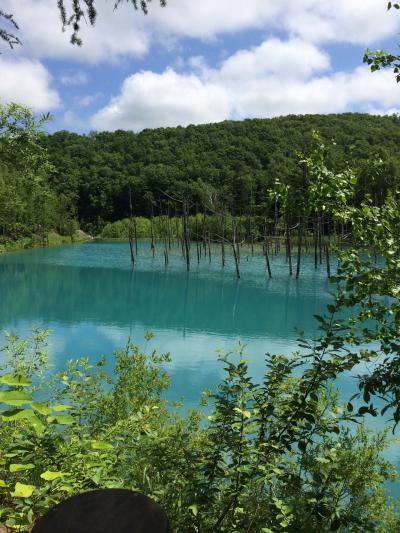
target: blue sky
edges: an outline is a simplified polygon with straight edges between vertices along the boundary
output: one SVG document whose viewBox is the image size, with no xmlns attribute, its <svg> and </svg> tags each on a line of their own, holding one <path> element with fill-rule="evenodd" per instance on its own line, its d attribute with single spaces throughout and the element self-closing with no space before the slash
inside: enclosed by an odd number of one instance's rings
<svg viewBox="0 0 400 533">
<path fill-rule="evenodd" d="M 364 47 L 395 49 L 400 38 L 400 17 L 398 12 L 386 12 L 387 0 L 225 0 L 169 0 L 167 8 L 163 9 L 153 0 L 147 17 L 125 5 L 113 13 L 113 0 L 97 0 L 98 18 L 95 28 L 83 26 L 83 48 L 69 45 L 67 33 L 62 34 L 55 0 L 2 0 L 2 8 L 14 15 L 19 24 L 23 46 L 10 51 L 3 46 L 0 62 L 0 102 L 18 101 L 40 112 L 50 111 L 55 118 L 49 130 L 68 129 L 74 131 L 129 129 L 137 131 L 147 128 L 194 124 L 255 117 L 269 117 L 295 113 L 334 113 L 358 111 L 380 114 L 399 112 L 400 89 L 390 72 L 370 73 L 362 63 Z"/>
</svg>

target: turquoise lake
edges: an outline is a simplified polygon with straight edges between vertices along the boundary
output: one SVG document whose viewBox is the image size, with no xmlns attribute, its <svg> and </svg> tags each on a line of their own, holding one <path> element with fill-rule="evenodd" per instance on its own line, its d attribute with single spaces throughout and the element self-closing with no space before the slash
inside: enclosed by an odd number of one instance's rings
<svg viewBox="0 0 400 533">
<path fill-rule="evenodd" d="M 173 381 L 168 397 L 176 401 L 184 396 L 186 407 L 197 407 L 202 390 L 214 387 L 223 375 L 215 350 L 236 348 L 239 339 L 247 344 L 246 353 L 251 372 L 256 379 L 263 376 L 266 353 L 287 353 L 296 349 L 298 335 L 296 327 L 312 339 L 318 331 L 313 314 L 323 314 L 333 288 L 327 280 L 324 265 L 315 270 L 312 256 L 303 258 L 300 280 L 290 277 L 284 256 L 271 257 L 273 279 L 268 279 L 262 254 L 251 256 L 250 250 L 243 248 L 241 258 L 241 280 L 236 279 L 232 258 L 228 258 L 226 267 L 222 268 L 218 247 L 213 248 L 212 260 L 204 259 L 198 265 L 194 246 L 191 271 L 187 273 L 179 248 L 174 244 L 169 265 L 165 267 L 161 246 L 153 259 L 148 242 L 140 242 L 136 266 L 132 270 L 128 243 L 121 241 L 96 241 L 85 244 L 21 251 L 0 256 L 0 330 L 11 330 L 27 336 L 33 327 L 50 329 L 50 360 L 54 369 L 62 369 L 69 358 L 88 357 L 94 361 L 105 353 L 112 367 L 112 354 L 115 349 L 124 347 L 128 338 L 147 350 L 154 348 L 161 352 L 171 352 L 172 361 L 167 367 Z M 355 380 L 349 375 L 338 382 L 345 398 L 355 390 Z M 398 446 L 390 448 L 391 459 L 398 462 Z M 146 330 L 155 334 L 154 339 L 147 343 L 144 338 Z M 378 423 L 381 429 L 386 423 L 380 419 Z M 370 420 L 370 425 L 376 425 L 378 421 Z"/>
</svg>

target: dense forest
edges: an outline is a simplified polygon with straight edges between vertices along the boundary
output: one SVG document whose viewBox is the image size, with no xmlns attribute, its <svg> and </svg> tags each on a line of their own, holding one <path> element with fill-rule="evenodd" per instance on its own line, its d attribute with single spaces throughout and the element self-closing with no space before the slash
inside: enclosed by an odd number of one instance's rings
<svg viewBox="0 0 400 533">
<path fill-rule="evenodd" d="M 62 131 L 43 137 L 40 143 L 47 149 L 53 168 L 49 178 L 50 187 L 62 201 L 64 218 L 66 210 L 89 232 L 98 233 L 106 222 L 112 222 L 130 216 L 130 199 L 135 216 L 149 216 L 160 213 L 160 201 L 164 206 L 169 197 L 175 197 L 190 189 L 192 213 L 202 211 L 202 196 L 205 186 L 210 194 L 216 195 L 226 211 L 236 215 L 248 213 L 253 207 L 265 204 L 267 191 L 274 188 L 276 181 L 289 185 L 301 196 L 305 185 L 305 177 L 299 161 L 299 153 L 306 153 L 311 147 L 313 130 L 318 130 L 329 148 L 327 155 L 330 167 L 339 172 L 349 166 L 356 169 L 358 176 L 358 194 L 361 198 L 368 192 L 377 204 L 381 203 L 388 190 L 394 190 L 399 180 L 400 117 L 383 117 L 349 113 L 340 115 L 312 115 L 224 122 L 216 124 L 147 130 L 137 133 L 125 131 L 94 133 L 83 135 Z"/>
<path fill-rule="evenodd" d="M 315 266 L 325 261 L 328 277 L 330 273 L 329 250 L 334 246 L 342 248 L 352 236 L 351 224 L 333 218 L 333 203 L 351 202 L 358 207 L 365 200 L 380 207 L 389 193 L 396 192 L 399 181 L 399 158 L 397 149 L 400 139 L 399 116 L 383 117 L 359 114 L 291 116 L 274 119 L 232 121 L 208 125 L 146 130 L 138 134 L 126 131 L 94 133 L 83 135 L 62 131 L 49 136 L 42 130 L 49 117 L 36 117 L 28 109 L 14 104 L 1 109 L 0 224 L 3 246 L 8 247 L 15 241 L 18 247 L 33 245 L 32 239 L 44 244 L 60 238 L 85 238 L 76 228 L 104 237 L 129 238 L 132 264 L 138 251 L 137 238 L 150 238 L 154 257 L 157 239 L 168 264 L 172 240 L 179 241 L 188 271 L 193 260 L 192 243 L 196 244 L 197 263 L 204 256 L 211 258 L 211 243 L 219 243 L 222 263 L 225 267 L 225 246 L 233 253 L 237 277 L 240 277 L 240 248 L 247 243 L 253 255 L 255 245 L 262 243 L 269 277 L 273 277 L 268 256 L 286 251 L 289 273 L 299 276 L 302 252 L 313 253 Z M 296 265 L 292 256 L 297 247 Z"/>
</svg>

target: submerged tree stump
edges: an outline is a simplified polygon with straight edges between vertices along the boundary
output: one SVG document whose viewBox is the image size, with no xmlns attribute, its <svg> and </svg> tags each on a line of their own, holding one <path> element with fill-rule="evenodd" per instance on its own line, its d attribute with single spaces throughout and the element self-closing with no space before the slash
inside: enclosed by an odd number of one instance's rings
<svg viewBox="0 0 400 533">
<path fill-rule="evenodd" d="M 125 489 L 103 489 L 83 493 L 70 498 L 52 508 L 33 528 L 32 533 L 170 533 L 168 518 L 161 506 L 145 495 Z"/>
</svg>

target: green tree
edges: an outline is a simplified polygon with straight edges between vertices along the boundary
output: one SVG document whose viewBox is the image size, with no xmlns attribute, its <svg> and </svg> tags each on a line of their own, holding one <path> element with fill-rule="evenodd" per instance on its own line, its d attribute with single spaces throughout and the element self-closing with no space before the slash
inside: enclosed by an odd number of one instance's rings
<svg viewBox="0 0 400 533">
<path fill-rule="evenodd" d="M 49 115 L 38 117 L 28 108 L 15 104 L 10 104 L 6 106 L 0 106 L 0 230 L 4 238 L 16 239 L 24 235 L 38 234 L 45 241 L 49 232 L 57 223 L 59 208 L 59 201 L 49 185 L 48 176 L 54 169 L 48 157 L 46 149 L 42 145 L 40 141 L 43 135 L 41 128 L 50 119 Z"/>
<path fill-rule="evenodd" d="M 364 56 L 364 62 L 370 65 L 371 71 L 374 72 L 383 69 L 390 68 L 393 70 L 397 82 L 400 82 L 400 54 L 395 54 L 382 50 L 370 51 L 372 50 L 367 49 Z M 399 10 L 400 8 L 400 4 L 396 2 L 389 1 L 387 5 L 388 10 L 394 9 Z"/>
</svg>

